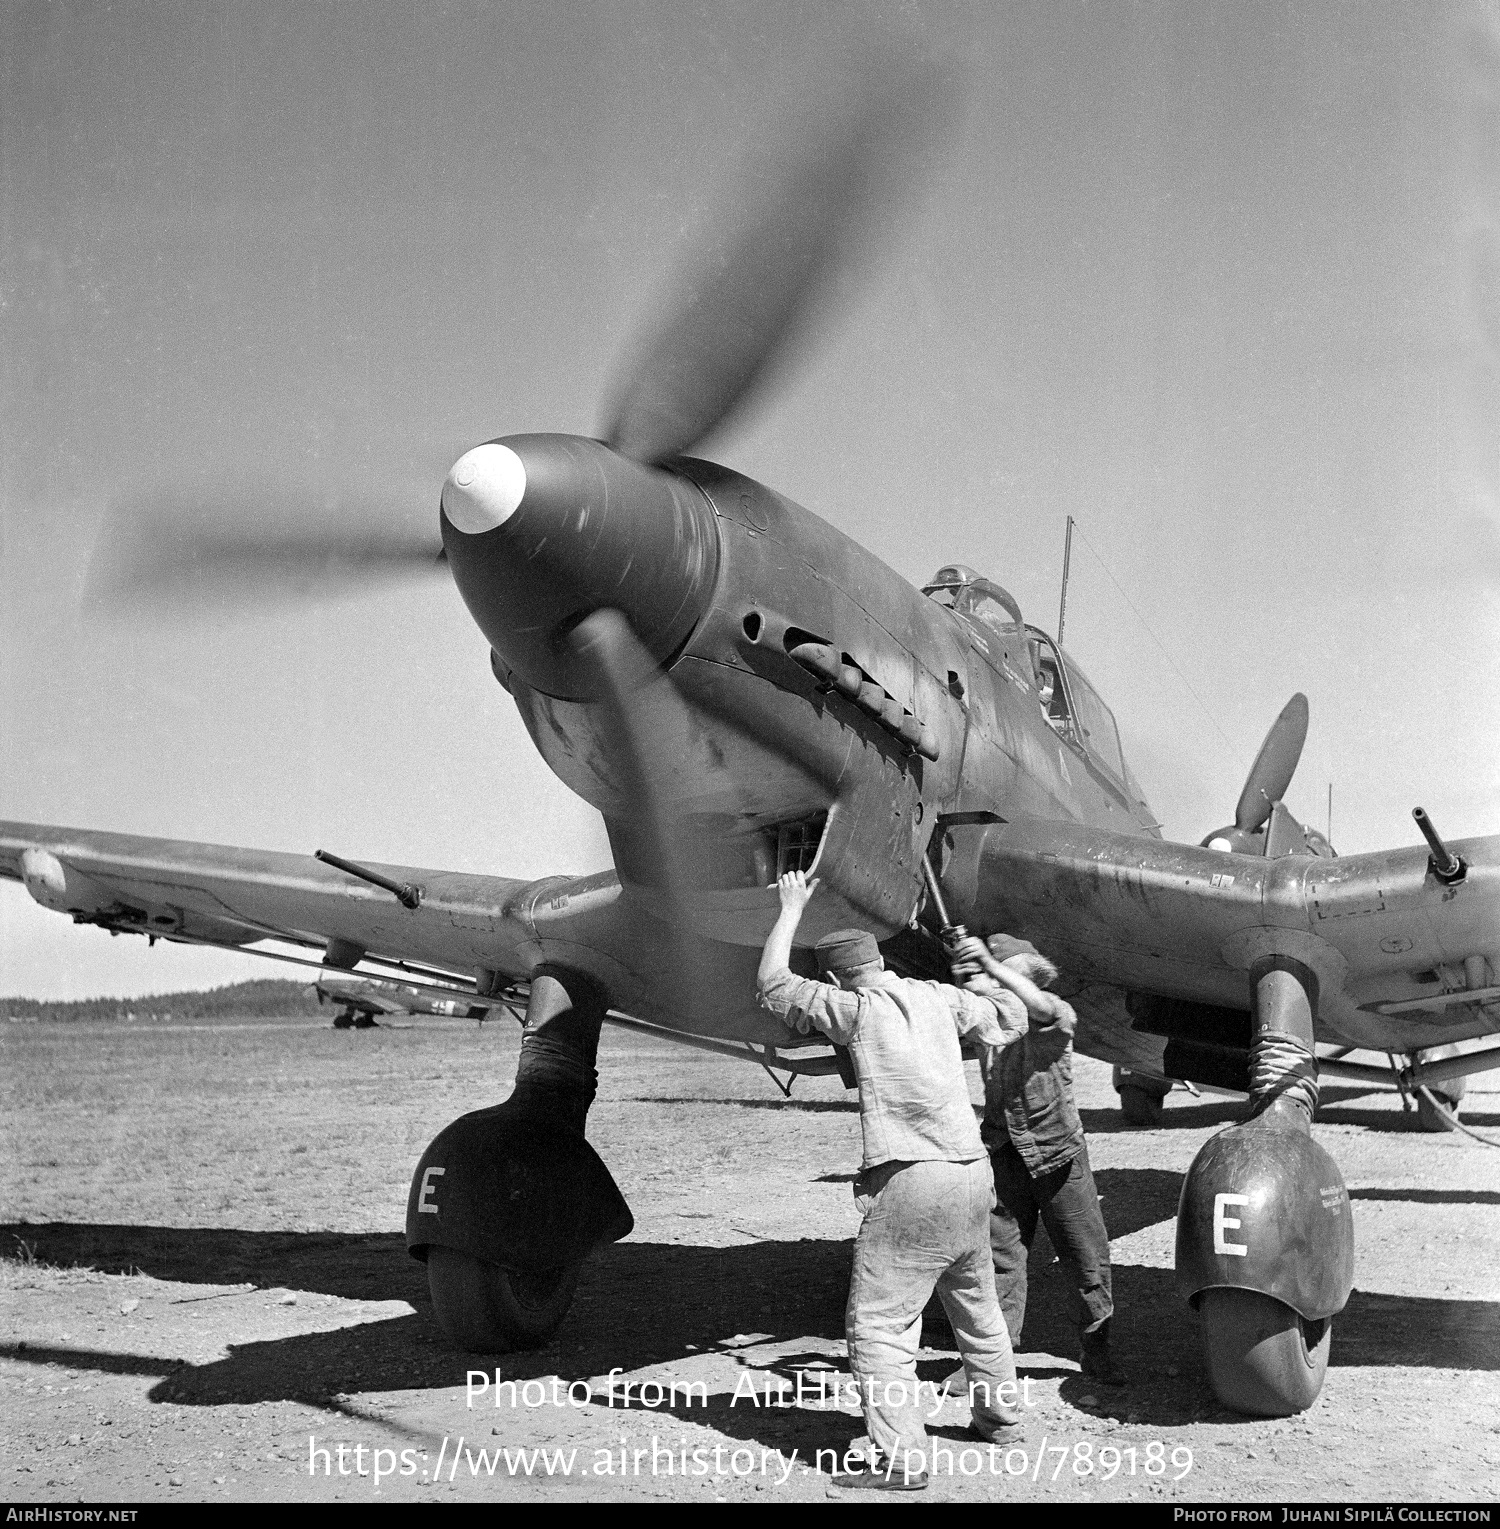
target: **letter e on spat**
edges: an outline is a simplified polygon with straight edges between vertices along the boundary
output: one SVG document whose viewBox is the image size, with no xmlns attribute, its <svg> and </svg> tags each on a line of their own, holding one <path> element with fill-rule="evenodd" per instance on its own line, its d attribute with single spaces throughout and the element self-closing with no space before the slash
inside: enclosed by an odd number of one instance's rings
<svg viewBox="0 0 1500 1529">
<path fill-rule="evenodd" d="M 1240 1228 L 1242 1224 L 1239 1219 L 1226 1214 L 1227 1207 L 1249 1205 L 1249 1196 L 1234 1194 L 1220 1193 L 1215 1195 L 1213 1217 L 1214 1253 L 1236 1256 L 1246 1256 L 1249 1248 L 1243 1243 L 1228 1241 L 1226 1231 Z"/>
<path fill-rule="evenodd" d="M 437 1187 L 434 1181 L 446 1172 L 445 1168 L 438 1166 L 429 1166 L 423 1173 L 421 1189 L 419 1194 L 417 1208 L 419 1213 L 440 1214 L 440 1207 L 435 1203 L 431 1203 Z M 1216 1203 L 1215 1220 L 1217 1242 L 1218 1208 Z"/>
</svg>

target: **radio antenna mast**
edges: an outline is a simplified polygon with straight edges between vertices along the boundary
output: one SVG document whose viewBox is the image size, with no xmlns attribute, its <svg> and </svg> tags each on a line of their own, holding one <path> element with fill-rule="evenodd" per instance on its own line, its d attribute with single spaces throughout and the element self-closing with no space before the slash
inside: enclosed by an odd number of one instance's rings
<svg viewBox="0 0 1500 1529">
<path fill-rule="evenodd" d="M 1066 524 L 1065 548 L 1057 633 L 1057 645 L 1060 649 L 1063 644 L 1067 591 L 1070 567 L 1071 547 L 1075 519 L 1069 514 Z"/>
</svg>

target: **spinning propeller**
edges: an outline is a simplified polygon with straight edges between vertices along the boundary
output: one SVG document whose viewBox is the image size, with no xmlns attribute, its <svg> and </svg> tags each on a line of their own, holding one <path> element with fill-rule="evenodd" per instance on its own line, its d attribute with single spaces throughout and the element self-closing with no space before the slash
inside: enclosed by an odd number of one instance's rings
<svg viewBox="0 0 1500 1529">
<path fill-rule="evenodd" d="M 627 347 L 618 374 L 607 389 L 605 438 L 611 447 L 634 460 L 653 465 L 688 452 L 746 407 L 805 340 L 847 276 L 856 273 L 877 234 L 877 215 L 886 225 L 897 225 L 918 155 L 938 123 L 939 77 L 931 72 L 889 67 L 867 75 L 856 93 L 832 106 L 798 112 L 775 152 L 743 170 L 740 196 L 728 215 L 708 224 L 679 261 L 647 326 Z"/>
<path fill-rule="evenodd" d="M 632 872 L 661 896 L 657 910 L 667 930 L 669 956 L 660 975 L 668 1000 L 691 1014 L 709 999 L 709 971 L 702 945 L 688 937 L 692 924 L 690 831 L 678 813 L 662 773 L 653 762 L 660 758 L 660 739 L 687 710 L 675 686 L 636 637 L 624 616 L 616 610 L 601 610 L 585 618 L 570 634 L 569 645 L 597 682 L 611 757 L 623 774 L 617 784 L 630 809 L 633 841 L 645 850 L 645 858 Z"/>
<path fill-rule="evenodd" d="M 735 195 L 685 252 L 648 324 L 627 347 L 606 393 L 606 443 L 637 463 L 655 465 L 686 451 L 741 411 L 789 357 L 844 275 L 862 263 L 880 227 L 898 227 L 916 164 L 938 121 L 938 76 L 929 69 L 870 63 L 842 99 L 822 79 L 804 88 L 809 98 L 838 104 L 785 112 L 792 124 L 774 147 L 743 168 Z M 433 567 L 442 552 L 429 501 L 422 491 L 353 494 L 330 503 L 317 503 L 302 486 L 285 481 L 225 492 L 222 486 L 168 484 L 112 504 L 90 565 L 89 594 L 114 603 L 237 599 L 254 605 L 266 594 L 313 593 L 338 584 Z"/>
<path fill-rule="evenodd" d="M 663 890 L 675 939 L 691 880 L 665 777 L 645 719 L 685 708 L 662 668 L 693 628 L 717 568 L 717 533 L 696 489 L 660 468 L 736 418 L 783 370 L 867 260 L 878 234 L 903 226 L 907 197 L 939 123 L 940 79 L 934 71 L 886 62 L 868 67 L 843 97 L 820 78 L 803 93 L 778 144 L 746 167 L 727 206 L 687 248 L 646 325 L 629 343 L 605 391 L 603 443 L 565 436 L 516 436 L 475 447 L 460 458 L 444 482 L 437 525 L 424 495 L 389 492 L 318 504 L 297 487 L 268 485 L 226 493 L 172 484 L 114 505 L 90 564 L 89 592 L 103 602 L 170 609 L 198 601 L 262 603 L 267 595 L 303 594 L 436 568 L 445 550 L 451 573 L 504 670 L 549 695 L 596 702 L 633 832 L 647 846 L 640 877 Z"/>
<path fill-rule="evenodd" d="M 226 494 L 221 485 L 176 485 L 121 499 L 110 507 L 90 557 L 86 598 L 107 608 L 163 610 L 205 604 L 221 606 L 346 592 L 387 578 L 441 570 L 443 551 L 438 528 L 419 494 L 399 490 L 315 499 L 282 483 L 245 484 Z"/>
</svg>

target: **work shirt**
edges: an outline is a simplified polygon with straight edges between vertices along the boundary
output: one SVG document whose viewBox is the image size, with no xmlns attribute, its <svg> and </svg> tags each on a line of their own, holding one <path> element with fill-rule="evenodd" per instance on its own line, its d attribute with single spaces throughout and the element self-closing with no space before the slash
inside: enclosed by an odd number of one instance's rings
<svg viewBox="0 0 1500 1529">
<path fill-rule="evenodd" d="M 1007 991 L 989 999 L 937 982 L 904 979 L 885 971 L 874 985 L 848 990 L 799 976 L 783 967 L 759 985 L 759 1000 L 764 1007 L 804 1034 L 815 1028 L 850 1051 L 859 1088 L 864 1170 L 889 1161 L 972 1161 L 986 1154 L 968 1094 L 959 1037 L 968 1035 L 988 1046 L 1003 1046 L 1020 1038 L 1026 1022 L 1024 1005 Z"/>
<path fill-rule="evenodd" d="M 984 1053 L 981 1058 L 986 1104 L 981 1136 L 992 1150 L 1010 1141 L 1034 1177 L 1070 1162 L 1085 1145 L 1084 1130 L 1074 1102 L 1071 1073 L 1072 1025 L 1067 1022 L 1029 1028 L 1020 1043 Z"/>
</svg>

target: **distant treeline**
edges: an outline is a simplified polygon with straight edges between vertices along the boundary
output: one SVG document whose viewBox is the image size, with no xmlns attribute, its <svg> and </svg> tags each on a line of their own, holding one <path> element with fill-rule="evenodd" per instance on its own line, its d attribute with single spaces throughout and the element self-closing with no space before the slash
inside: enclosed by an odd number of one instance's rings
<svg viewBox="0 0 1500 1529">
<path fill-rule="evenodd" d="M 0 1019 L 13 1022 L 197 1020 L 239 1016 L 274 1017 L 316 1014 L 320 1008 L 312 985 L 288 980 L 253 980 L 207 990 L 177 992 L 132 998 L 105 997 L 74 1001 L 47 1001 L 18 997 L 0 998 Z"/>
</svg>

